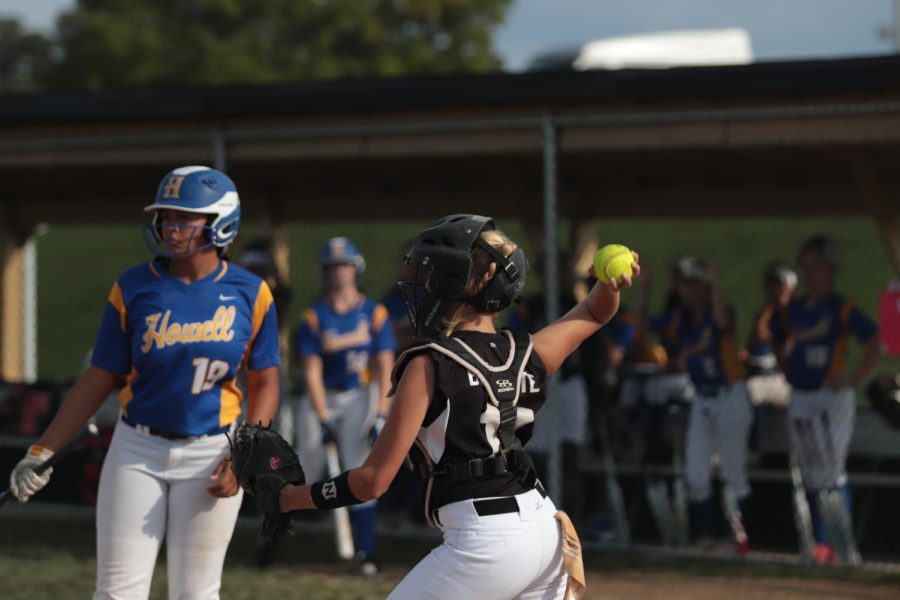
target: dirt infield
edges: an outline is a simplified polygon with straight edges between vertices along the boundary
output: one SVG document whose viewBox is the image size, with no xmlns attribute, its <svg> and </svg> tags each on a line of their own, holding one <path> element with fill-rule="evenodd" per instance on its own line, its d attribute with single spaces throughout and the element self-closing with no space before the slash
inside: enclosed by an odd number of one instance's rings
<svg viewBox="0 0 900 600">
<path fill-rule="evenodd" d="M 826 579 L 792 578 L 762 578 L 758 577 L 682 575 L 669 573 L 634 572 L 615 572 L 608 575 L 593 573 L 588 574 L 588 591 L 583 598 L 609 600 L 628 599 L 697 600 L 726 598 L 730 600 L 742 600 L 761 599 L 765 600 L 810 599 L 826 600 L 835 599 L 857 600 L 900 598 L 900 587 L 894 585 Z"/>
<path fill-rule="evenodd" d="M 900 599 L 900 573 L 869 568 L 821 568 L 787 564 L 700 559 L 634 552 L 588 552 L 585 556 L 588 581 L 587 599 L 735 600 L 756 599 L 768 600 L 799 599 L 832 600 Z M 347 564 L 334 559 L 334 540 L 330 532 L 317 532 L 308 527 L 284 540 L 275 563 L 261 571 L 255 561 L 257 523 L 253 520 L 252 527 L 239 527 L 230 546 L 223 576 L 222 597 L 231 600 L 257 600 L 261 598 L 301 598 L 305 600 L 382 600 L 438 540 L 433 537 L 429 539 L 386 537 L 379 543 L 385 574 L 372 580 L 345 576 Z M 37 507 L 7 506 L 0 515 L 0 600 L 54 600 L 91 597 L 96 566 L 94 558 L 94 526 L 92 516 L 26 518 Z M 161 553 L 154 578 L 150 600 L 165 600 L 167 587 L 165 552 Z M 22 576 L 39 572 L 41 577 Z"/>
</svg>

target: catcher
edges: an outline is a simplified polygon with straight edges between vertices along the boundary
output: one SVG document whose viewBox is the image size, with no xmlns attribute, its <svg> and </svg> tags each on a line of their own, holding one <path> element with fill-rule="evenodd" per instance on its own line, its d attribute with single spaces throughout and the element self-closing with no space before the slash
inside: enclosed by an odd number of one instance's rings
<svg viewBox="0 0 900 600">
<path fill-rule="evenodd" d="M 398 358 L 392 376 L 394 402 L 384 430 L 364 464 L 329 480 L 306 485 L 287 485 L 299 472 L 283 478 L 262 455 L 247 468 L 239 464 L 240 448 L 235 451 L 236 478 L 257 496 L 257 504 L 270 522 L 282 518 L 280 513 L 300 509 L 333 509 L 377 498 L 385 492 L 408 454 L 423 484 L 425 519 L 444 532 L 445 542 L 421 561 L 388 597 L 393 600 L 427 597 L 431 599 L 492 598 L 560 599 L 580 596 L 585 587 L 579 540 L 566 514 L 556 509 L 536 476 L 532 461 L 522 447 L 530 438 L 536 413 L 541 409 L 549 377 L 580 344 L 614 316 L 619 306 L 619 287 L 630 287 L 631 279 L 595 285 L 589 296 L 560 319 L 532 335 L 494 330 L 494 315 L 517 299 L 524 287 L 527 265 L 523 251 L 496 229 L 492 219 L 475 215 L 451 215 L 423 230 L 405 258 L 409 280 L 400 283 L 418 340 Z"/>
</svg>

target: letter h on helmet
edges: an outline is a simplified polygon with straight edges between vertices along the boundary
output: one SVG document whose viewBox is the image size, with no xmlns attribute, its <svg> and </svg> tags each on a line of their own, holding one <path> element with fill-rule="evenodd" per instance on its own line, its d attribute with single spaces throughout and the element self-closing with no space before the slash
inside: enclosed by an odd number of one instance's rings
<svg viewBox="0 0 900 600">
<path fill-rule="evenodd" d="M 208 239 L 207 243 L 188 252 L 192 253 L 211 247 L 224 250 L 233 242 L 237 235 L 240 221 L 240 201 L 235 184 L 229 177 L 220 171 L 203 166 L 189 166 L 176 169 L 167 174 L 159 185 L 154 203 L 145 207 L 143 211 L 154 214 L 151 223 L 143 226 L 145 238 L 152 252 L 157 256 L 171 257 L 175 254 L 166 246 L 162 231 L 161 210 L 168 209 L 204 215 L 208 215 L 208 223 L 203 229 Z"/>
</svg>

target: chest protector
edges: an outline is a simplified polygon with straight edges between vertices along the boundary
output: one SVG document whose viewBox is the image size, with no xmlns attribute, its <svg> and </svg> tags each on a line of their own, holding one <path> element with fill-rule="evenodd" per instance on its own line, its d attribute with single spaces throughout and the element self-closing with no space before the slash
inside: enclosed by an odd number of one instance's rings
<svg viewBox="0 0 900 600">
<path fill-rule="evenodd" d="M 536 482 L 536 476 L 532 460 L 522 448 L 521 442 L 516 435 L 517 405 L 524 382 L 524 371 L 533 350 L 533 343 L 529 334 L 502 330 L 509 342 L 509 352 L 504 365 L 494 366 L 487 362 L 462 340 L 451 337 L 417 342 L 399 357 L 392 376 L 395 387 L 405 366 L 414 356 L 429 351 L 439 353 L 464 368 L 480 383 L 489 403 L 499 410 L 500 422 L 496 434 L 500 448 L 488 456 L 455 463 L 447 463 L 442 459 L 435 463 L 418 438 L 410 452 L 409 459 L 419 479 L 427 482 L 429 490 L 434 478 L 443 478 L 449 481 L 488 478 L 510 472 L 518 472 L 531 486 Z"/>
</svg>

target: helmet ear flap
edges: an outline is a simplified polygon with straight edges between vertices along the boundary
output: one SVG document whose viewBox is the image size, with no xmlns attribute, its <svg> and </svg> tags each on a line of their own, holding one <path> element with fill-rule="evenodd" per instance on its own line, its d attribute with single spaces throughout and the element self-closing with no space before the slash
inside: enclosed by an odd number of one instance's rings
<svg viewBox="0 0 900 600">
<path fill-rule="evenodd" d="M 486 286 L 480 295 L 480 309 L 489 312 L 496 312 L 505 308 L 518 299 L 524 288 L 528 267 L 528 263 L 523 250 L 519 247 L 508 258 L 500 257 L 499 252 L 495 257 L 498 267 L 496 274 Z"/>
</svg>

